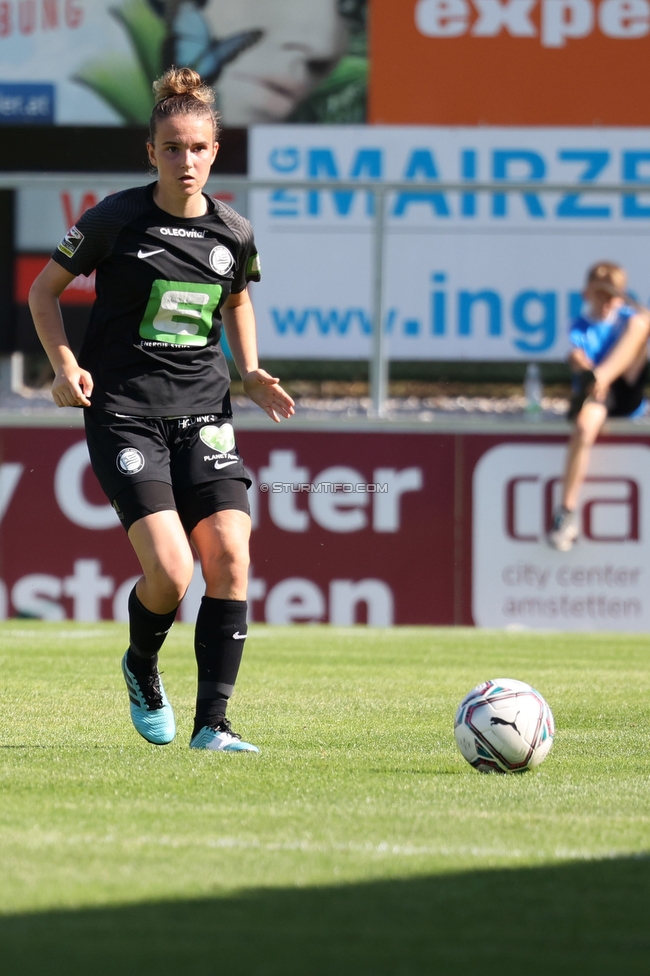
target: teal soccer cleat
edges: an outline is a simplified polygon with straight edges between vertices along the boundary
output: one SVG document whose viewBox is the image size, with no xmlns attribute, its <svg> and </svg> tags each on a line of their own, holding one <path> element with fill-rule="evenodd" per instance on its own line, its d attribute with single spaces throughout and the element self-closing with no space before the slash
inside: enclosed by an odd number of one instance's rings
<svg viewBox="0 0 650 976">
<path fill-rule="evenodd" d="M 122 660 L 122 670 L 129 694 L 131 719 L 137 732 L 150 743 L 158 745 L 168 744 L 174 739 L 176 730 L 173 710 L 166 696 L 160 676 L 157 670 L 146 676 L 135 676 L 127 666 L 127 651 Z"/>
<path fill-rule="evenodd" d="M 226 752 L 244 752 L 259 753 L 259 748 L 247 742 L 242 741 L 240 736 L 233 732 L 228 720 L 223 718 L 217 727 L 204 726 L 190 741 L 190 748 Z"/>
</svg>

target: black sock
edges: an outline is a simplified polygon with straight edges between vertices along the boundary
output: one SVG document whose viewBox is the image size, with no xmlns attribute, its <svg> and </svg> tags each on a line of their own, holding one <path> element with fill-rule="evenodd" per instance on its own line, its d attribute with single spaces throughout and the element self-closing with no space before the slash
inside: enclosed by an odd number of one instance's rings
<svg viewBox="0 0 650 976">
<path fill-rule="evenodd" d="M 143 674 L 150 673 L 157 668 L 158 652 L 164 641 L 177 613 L 177 608 L 166 614 L 156 614 L 146 609 L 138 598 L 134 587 L 129 596 L 128 606 L 129 614 L 129 634 L 130 642 L 127 654 L 127 665 L 130 671 L 135 674 Z"/>
<path fill-rule="evenodd" d="M 227 600 L 204 597 L 198 613 L 195 634 L 195 651 L 198 668 L 198 684 L 194 736 L 204 725 L 217 726 L 224 717 L 228 701 L 233 692 L 242 656 L 247 630 L 247 601 Z"/>
</svg>

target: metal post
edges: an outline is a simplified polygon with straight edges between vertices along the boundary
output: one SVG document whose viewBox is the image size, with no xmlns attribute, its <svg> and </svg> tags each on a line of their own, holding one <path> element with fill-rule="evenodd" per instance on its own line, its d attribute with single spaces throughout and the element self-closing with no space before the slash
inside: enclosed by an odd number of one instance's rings
<svg viewBox="0 0 650 976">
<path fill-rule="evenodd" d="M 383 272 L 386 190 L 379 185 L 374 191 L 375 212 L 372 259 L 372 317 L 373 329 L 372 356 L 370 364 L 370 377 L 371 411 L 374 416 L 381 417 L 386 415 L 386 401 L 388 390 L 388 369 L 387 338 L 384 327 Z"/>
<path fill-rule="evenodd" d="M 9 354 L 0 354 L 0 394 L 22 394 L 24 390 L 24 357 L 22 352 L 17 351 Z"/>
</svg>

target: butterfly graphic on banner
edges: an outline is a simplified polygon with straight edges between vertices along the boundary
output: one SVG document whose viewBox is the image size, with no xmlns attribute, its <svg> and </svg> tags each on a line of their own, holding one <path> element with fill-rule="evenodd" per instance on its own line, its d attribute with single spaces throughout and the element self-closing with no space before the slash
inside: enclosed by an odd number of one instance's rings
<svg viewBox="0 0 650 976">
<path fill-rule="evenodd" d="M 257 43 L 263 36 L 263 30 L 249 30 L 219 39 L 211 35 L 208 25 L 201 12 L 207 0 L 149 0 L 150 5 L 165 22 L 167 33 L 162 50 L 164 66 L 187 66 L 198 72 L 206 83 L 214 85 L 225 67 L 247 49 Z"/>
</svg>

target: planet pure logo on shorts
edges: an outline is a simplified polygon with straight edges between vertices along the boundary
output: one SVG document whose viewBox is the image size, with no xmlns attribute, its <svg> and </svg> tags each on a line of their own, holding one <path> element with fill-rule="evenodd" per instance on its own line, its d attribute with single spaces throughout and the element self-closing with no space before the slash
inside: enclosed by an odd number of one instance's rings
<svg viewBox="0 0 650 976">
<path fill-rule="evenodd" d="M 212 269 L 216 274 L 223 276 L 228 274 L 232 269 L 234 265 L 234 258 L 228 248 L 222 245 L 217 245 L 211 251 L 209 255 L 209 262 Z"/>
<path fill-rule="evenodd" d="M 134 448 L 128 448 L 122 450 L 118 455 L 116 459 L 116 466 L 121 473 L 127 475 L 134 475 L 141 471 L 145 465 L 145 461 L 144 457 L 140 451 Z"/>
<path fill-rule="evenodd" d="M 226 454 L 234 449 L 235 445 L 235 437 L 233 428 L 231 424 L 225 423 L 220 428 L 212 425 L 204 426 L 200 431 L 200 438 L 211 450 L 222 454 Z"/>
<path fill-rule="evenodd" d="M 63 239 L 58 245 L 58 250 L 60 251 L 70 258 L 72 258 L 84 239 L 84 235 L 78 230 L 76 226 L 72 226 Z"/>
</svg>

